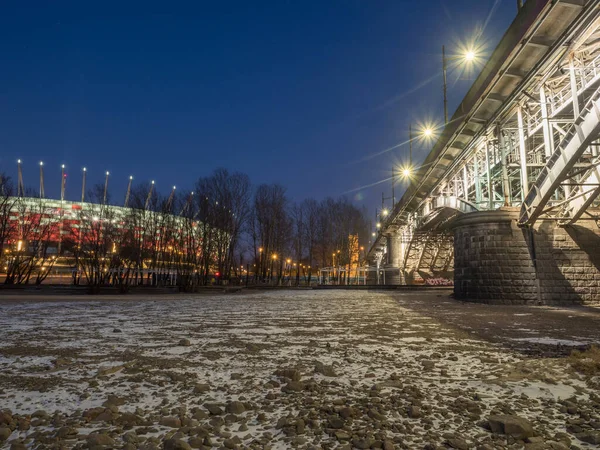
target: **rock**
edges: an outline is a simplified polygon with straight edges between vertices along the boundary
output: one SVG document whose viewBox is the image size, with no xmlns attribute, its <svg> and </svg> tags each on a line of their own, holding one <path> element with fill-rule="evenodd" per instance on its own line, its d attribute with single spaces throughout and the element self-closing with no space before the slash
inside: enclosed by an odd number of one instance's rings
<svg viewBox="0 0 600 450">
<path fill-rule="evenodd" d="M 243 403 L 239 401 L 231 401 L 233 402 L 229 402 L 226 406 L 226 412 L 230 413 L 231 414 L 240 414 L 244 412 L 245 412 L 245 407 Z"/>
<path fill-rule="evenodd" d="M 383 450 L 395 450 L 395 446 L 392 440 L 387 439 L 383 441 Z"/>
<path fill-rule="evenodd" d="M 114 330 L 113 328 L 113 333 L 122 333 L 122 330 L 117 328 L 115 328 Z"/>
<path fill-rule="evenodd" d="M 336 416 L 331 416 L 328 420 L 329 427 L 335 429 L 339 429 L 343 428 L 344 424 L 344 421 L 340 418 Z"/>
<path fill-rule="evenodd" d="M 171 438 L 164 441 L 164 450 L 192 450 L 192 447 L 186 442 L 180 439 L 175 439 Z"/>
<path fill-rule="evenodd" d="M 75 438 L 78 434 L 78 433 L 77 429 L 70 427 L 65 426 L 60 428 L 59 428 L 57 432 L 56 431 L 56 436 L 61 439 L 71 439 Z"/>
<path fill-rule="evenodd" d="M 347 441 L 351 439 L 351 435 L 344 431 L 336 431 L 335 434 L 337 440 L 340 441 Z"/>
<path fill-rule="evenodd" d="M 247 343 L 245 347 L 248 353 L 256 353 L 260 352 L 261 348 L 261 346 L 257 344 L 251 343 Z"/>
<path fill-rule="evenodd" d="M 191 343 L 189 339 L 184 339 L 186 338 L 182 339 L 181 339 L 178 344 L 180 346 L 191 346 Z"/>
<path fill-rule="evenodd" d="M 235 436 L 235 437 L 229 439 L 225 439 L 223 443 L 224 446 L 229 449 L 233 449 L 237 448 L 238 445 L 241 444 L 241 440 L 239 437 Z"/>
<path fill-rule="evenodd" d="M 282 391 L 285 392 L 299 392 L 303 390 L 304 388 L 304 383 L 303 383 L 299 381 L 293 381 L 293 380 L 288 383 L 282 387 Z"/>
<path fill-rule="evenodd" d="M 208 418 L 209 416 L 205 411 L 198 409 L 193 414 L 193 418 L 197 420 L 202 420 Z"/>
<path fill-rule="evenodd" d="M 458 438 L 454 437 L 454 438 L 447 439 L 446 443 L 452 448 L 460 450 L 467 450 L 470 448 L 466 441 L 460 438 Z"/>
<path fill-rule="evenodd" d="M 300 371 L 296 369 L 292 368 L 288 368 L 284 369 L 280 369 L 275 372 L 275 375 L 279 377 L 286 378 L 296 382 L 300 381 L 301 377 Z"/>
<path fill-rule="evenodd" d="M 141 417 L 133 413 L 123 413 L 114 419 L 114 423 L 122 426 L 125 428 L 131 428 L 135 426 L 141 425 L 145 422 Z"/>
<path fill-rule="evenodd" d="M 575 435 L 578 439 L 589 444 L 596 444 L 594 445 L 600 444 L 600 432 L 596 431 L 588 431 L 580 433 L 579 433 Z"/>
<path fill-rule="evenodd" d="M 170 416 L 165 416 L 160 419 L 159 424 L 163 426 L 174 428 L 180 428 L 181 426 L 181 421 L 178 417 Z"/>
<path fill-rule="evenodd" d="M 343 407 L 339 412 L 340 417 L 344 418 L 342 419 L 347 419 L 356 415 L 356 411 L 351 407 Z"/>
<path fill-rule="evenodd" d="M 108 407 L 111 405 L 117 406 L 121 406 L 125 404 L 126 400 L 115 395 L 111 394 L 109 394 L 106 401 L 103 404 L 103 406 Z"/>
<path fill-rule="evenodd" d="M 32 418 L 35 418 L 47 420 L 50 419 L 50 416 L 46 411 L 42 410 L 37 410 L 32 414 Z M 0 425 L 2 422 L 1 413 L 0 416 Z"/>
<path fill-rule="evenodd" d="M 411 405 L 408 409 L 408 414 L 410 418 L 419 418 L 422 416 L 421 409 L 420 407 L 415 405 Z"/>
<path fill-rule="evenodd" d="M 431 370 L 435 367 L 435 363 L 432 361 L 427 360 L 423 360 L 421 363 L 422 365 L 424 370 Z"/>
<path fill-rule="evenodd" d="M 23 442 L 19 441 L 14 441 L 11 443 L 10 450 L 27 450 L 27 447 Z"/>
<path fill-rule="evenodd" d="M 359 449 L 369 449 L 373 443 L 373 440 L 368 438 L 363 438 L 361 439 L 354 439 L 352 442 L 353 446 Z"/>
<path fill-rule="evenodd" d="M 188 441 L 188 442 L 192 448 L 197 449 L 203 448 L 204 439 L 197 437 L 191 437 Z"/>
<path fill-rule="evenodd" d="M 105 446 L 108 448 L 115 448 L 116 442 L 111 437 L 105 434 L 101 433 L 90 433 L 86 439 L 88 446 L 92 447 L 93 446 Z"/>
<path fill-rule="evenodd" d="M 331 365 L 326 365 L 320 362 L 316 362 L 315 364 L 314 371 L 315 373 L 319 373 L 327 377 L 336 377 L 338 376 Z"/>
<path fill-rule="evenodd" d="M 210 385 L 208 384 L 203 383 L 199 383 L 195 385 L 193 391 L 194 394 L 201 394 L 210 391 Z"/>
<path fill-rule="evenodd" d="M 534 431 L 532 425 L 528 420 L 514 415 L 495 415 L 488 418 L 488 422 L 490 429 L 493 433 L 504 434 L 511 436 L 516 439 L 524 439 L 534 436 Z"/>
<path fill-rule="evenodd" d="M 0 441 L 5 441 L 9 438 L 12 433 L 11 429 L 6 426 L 1 426 L 0 429 Z"/>
<path fill-rule="evenodd" d="M 205 403 L 203 406 L 209 411 L 211 415 L 219 415 L 223 414 L 223 410 L 222 409 L 219 405 L 212 403 Z"/>
</svg>

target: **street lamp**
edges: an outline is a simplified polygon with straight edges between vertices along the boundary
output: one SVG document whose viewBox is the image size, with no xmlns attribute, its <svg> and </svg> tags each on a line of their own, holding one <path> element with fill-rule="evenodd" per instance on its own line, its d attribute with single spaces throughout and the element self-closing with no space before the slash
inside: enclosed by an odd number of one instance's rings
<svg viewBox="0 0 600 450">
<path fill-rule="evenodd" d="M 447 61 L 463 61 L 469 63 L 474 61 L 477 56 L 474 50 L 470 49 L 466 50 L 462 54 L 446 58 L 445 51 L 445 46 L 442 46 L 443 73 L 443 83 L 444 105 L 444 114 L 445 124 L 449 123 L 448 122 L 447 103 Z"/>
</svg>

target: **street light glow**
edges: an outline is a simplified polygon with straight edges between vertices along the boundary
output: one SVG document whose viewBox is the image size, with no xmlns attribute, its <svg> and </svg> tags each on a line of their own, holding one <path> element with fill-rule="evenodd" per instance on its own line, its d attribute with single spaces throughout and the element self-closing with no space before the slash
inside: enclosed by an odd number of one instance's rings
<svg viewBox="0 0 600 450">
<path fill-rule="evenodd" d="M 376 225 L 376 226 L 378 229 L 381 228 L 381 223 L 378 222 Z"/>
<path fill-rule="evenodd" d="M 411 170 L 408 168 L 404 168 L 406 169 L 403 169 L 402 173 L 404 177 L 409 177 L 411 174 Z"/>
<path fill-rule="evenodd" d="M 433 132 L 434 131 L 430 128 L 426 128 L 423 133 L 424 133 L 424 136 L 428 137 L 432 136 Z"/>
<path fill-rule="evenodd" d="M 470 50 L 466 52 L 465 56 L 465 60 L 469 62 L 474 60 L 476 56 L 474 51 Z"/>
<path fill-rule="evenodd" d="M 389 213 L 388 209 L 383 209 L 382 212 L 382 216 L 385 217 L 389 214 Z"/>
</svg>

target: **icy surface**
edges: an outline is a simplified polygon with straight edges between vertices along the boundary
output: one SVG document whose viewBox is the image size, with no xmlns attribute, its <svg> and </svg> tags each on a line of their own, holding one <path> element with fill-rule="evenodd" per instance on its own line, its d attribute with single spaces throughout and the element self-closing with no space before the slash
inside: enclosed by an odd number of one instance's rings
<svg viewBox="0 0 600 450">
<path fill-rule="evenodd" d="M 176 431 L 157 424 L 177 407 L 181 417 L 191 417 L 195 407 L 206 412 L 205 403 L 245 402 L 248 407 L 235 421 L 215 428 L 209 418 L 197 421 L 211 428 L 213 445 L 220 446 L 228 435 L 239 437 L 243 448 L 270 432 L 269 445 L 275 448 L 340 445 L 327 419 L 344 405 L 355 408 L 359 414 L 345 424 L 350 435 L 382 436 L 408 448 L 421 448 L 427 443 L 442 444 L 450 432 L 474 444 L 490 435 L 476 423 L 493 412 L 511 412 L 532 421 L 537 432 L 548 437 L 565 430 L 566 417 L 558 402 L 567 398 L 588 399 L 585 382 L 570 374 L 564 361 L 530 360 L 410 310 L 411 295 L 345 291 L 309 291 L 305 290 L 233 295 L 128 298 L 121 300 L 88 297 L 69 301 L 0 303 L 0 406 L 22 416 L 42 409 L 52 415 L 56 411 L 75 421 L 82 441 L 91 430 L 115 430 L 115 424 L 81 421 L 83 411 L 104 405 L 110 393 L 126 400 L 118 412 L 134 412 L 148 420 L 155 428 L 143 436 L 169 437 Z M 287 381 L 274 373 L 284 368 L 298 368 L 304 386 L 301 391 L 282 392 Z M 284 433 L 277 421 L 286 417 L 306 417 L 307 427 L 305 433 Z M 335 377 L 314 372 L 316 362 L 332 366 Z M 406 414 L 410 405 L 420 405 L 423 415 L 413 419 Z M 34 428 L 13 432 L 9 440 L 30 436 Z M 209 391 L 194 394 L 194 385 L 207 382 Z M 377 410 L 384 418 L 372 419 L 372 410 Z M 547 343 L 572 345 L 545 337 Z M 180 340 L 187 339 L 190 345 L 181 345 Z M 243 423 L 248 430 L 237 430 Z M 263 412 L 265 420 L 256 419 Z"/>
</svg>

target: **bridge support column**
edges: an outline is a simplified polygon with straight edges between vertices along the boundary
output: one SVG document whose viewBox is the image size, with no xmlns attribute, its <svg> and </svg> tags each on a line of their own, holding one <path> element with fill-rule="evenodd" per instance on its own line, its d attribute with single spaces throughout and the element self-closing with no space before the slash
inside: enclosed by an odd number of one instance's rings
<svg viewBox="0 0 600 450">
<path fill-rule="evenodd" d="M 589 304 L 600 303 L 600 230 L 594 221 L 581 221 L 566 227 L 559 227 L 555 221 L 538 221 L 533 228 L 521 228 L 517 226 L 519 208 L 502 208 L 498 210 L 465 214 L 453 223 L 455 254 L 455 294 L 457 298 L 475 301 L 510 304 L 515 303 L 542 304 Z"/>
<path fill-rule="evenodd" d="M 395 233 L 387 236 L 387 264 L 384 265 L 383 269 L 385 272 L 385 285 L 397 285 L 402 284 L 402 279 L 400 273 L 400 267 L 402 260 L 401 235 Z"/>
</svg>

